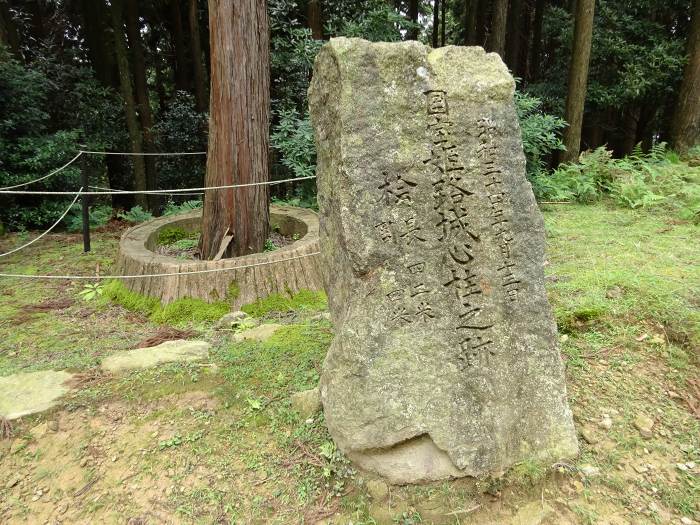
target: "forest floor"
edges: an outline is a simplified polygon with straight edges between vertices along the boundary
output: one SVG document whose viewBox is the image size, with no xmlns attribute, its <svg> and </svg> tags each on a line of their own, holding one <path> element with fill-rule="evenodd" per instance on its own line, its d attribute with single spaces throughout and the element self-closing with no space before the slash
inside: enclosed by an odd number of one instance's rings
<svg viewBox="0 0 700 525">
<path fill-rule="evenodd" d="M 700 523 L 700 237 L 697 226 L 649 212 L 624 210 L 601 204 L 544 207 L 549 246 L 547 272 L 548 289 L 559 326 L 570 400 L 580 438 L 581 456 L 566 466 L 519 464 L 501 480 L 462 480 L 409 487 L 391 487 L 353 470 L 331 443 L 320 413 L 306 420 L 291 409 L 290 394 L 314 387 L 333 332 L 322 300 L 291 311 L 276 312 L 274 304 L 261 303 L 257 316 L 286 325 L 265 342 L 234 342 L 230 333 L 213 330 L 210 322 L 182 327 L 213 344 L 210 363 L 169 365 L 118 375 L 101 374 L 97 366 L 103 357 L 131 348 L 164 329 L 144 316 L 98 298 L 89 302 L 79 296 L 83 283 L 2 279 L 0 286 L 0 376 L 33 370 L 66 369 L 81 373 L 79 387 L 48 412 L 14 421 L 14 437 L 0 442 L 0 523 L 307 523 L 400 524 L 431 523 L 536 525 Z M 92 253 L 84 255 L 77 235 L 56 235 L 0 262 L 1 273 L 108 273 L 112 265 L 120 231 L 94 234 Z M 0 253 L 21 242 L 16 235 L 0 238 Z"/>
</svg>

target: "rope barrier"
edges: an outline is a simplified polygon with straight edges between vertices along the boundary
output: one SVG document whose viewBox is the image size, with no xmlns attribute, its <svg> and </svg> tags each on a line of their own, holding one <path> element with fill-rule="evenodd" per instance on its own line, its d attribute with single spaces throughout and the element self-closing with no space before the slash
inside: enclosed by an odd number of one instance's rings
<svg viewBox="0 0 700 525">
<path fill-rule="evenodd" d="M 121 190 L 99 191 L 88 191 L 82 192 L 82 195 L 96 196 L 99 195 L 110 195 L 119 194 L 123 195 L 130 194 L 170 194 L 177 195 L 186 192 L 201 192 L 206 191 L 268 185 L 275 185 L 290 182 L 317 178 L 314 174 L 311 176 L 290 178 L 281 180 L 269 181 L 241 184 L 191 188 L 160 190 Z M 75 195 L 75 192 L 67 191 L 50 191 L 0 190 L 0 194 L 51 195 Z"/>
<path fill-rule="evenodd" d="M 139 156 L 171 156 L 194 155 L 206 155 L 208 152 L 144 152 L 140 153 L 132 152 L 112 152 L 98 151 L 80 150 L 81 153 L 97 155 L 116 155 Z"/>
<path fill-rule="evenodd" d="M 15 278 L 63 280 L 94 280 L 117 279 L 132 279 L 188 275 L 212 273 L 226 271 L 231 271 L 273 264 L 285 262 L 304 258 L 318 255 L 322 252 L 314 252 L 293 257 L 233 267 L 209 269 L 187 272 L 161 273 L 153 274 L 131 275 L 83 276 L 67 275 L 40 275 L 18 274 L 10 274 L 0 273 L 0 277 Z"/>
<path fill-rule="evenodd" d="M 29 185 L 47 179 L 65 169 L 78 159 L 84 152 L 79 150 L 78 154 L 65 164 L 59 168 L 40 178 L 30 181 L 11 186 L 0 188 L 1 191 L 7 190 L 11 190 L 20 187 Z"/>
<path fill-rule="evenodd" d="M 88 186 L 88 188 L 99 190 L 108 191 L 113 191 L 117 192 L 122 193 L 127 190 L 121 190 L 96 186 Z M 200 196 L 204 195 L 203 191 L 198 193 L 176 193 L 178 194 L 170 193 L 166 195 L 173 195 L 196 196 Z"/>
<path fill-rule="evenodd" d="M 0 257 L 4 257 L 9 255 L 29 246 L 37 241 L 46 235 L 54 229 L 65 217 L 70 211 L 73 206 L 81 195 L 82 187 L 81 187 L 78 193 L 75 197 L 72 202 L 66 210 L 54 224 L 41 234 L 39 236 L 25 244 L 5 253 L 1 253 Z"/>
</svg>

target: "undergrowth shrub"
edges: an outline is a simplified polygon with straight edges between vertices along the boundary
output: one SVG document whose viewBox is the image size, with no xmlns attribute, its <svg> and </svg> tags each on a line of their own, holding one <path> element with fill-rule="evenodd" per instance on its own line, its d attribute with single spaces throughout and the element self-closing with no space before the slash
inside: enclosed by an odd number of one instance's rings
<svg viewBox="0 0 700 525">
<path fill-rule="evenodd" d="M 700 168 L 692 168 L 680 160 L 677 154 L 666 150 L 666 144 L 662 142 L 645 155 L 638 146 L 630 156 L 619 159 L 613 158 L 612 152 L 602 147 L 590 152 L 584 152 L 576 163 L 562 165 L 550 175 L 540 174 L 533 177 L 533 188 L 539 199 L 588 203 L 597 201 L 606 196 L 614 200 L 618 205 L 628 208 L 661 208 L 677 214 L 683 219 L 700 223 Z"/>
<path fill-rule="evenodd" d="M 89 208 L 89 224 L 91 229 L 103 226 L 109 222 L 113 214 L 113 210 L 111 206 L 107 205 L 96 205 Z M 69 232 L 77 232 L 82 230 L 82 206 L 76 203 L 64 220 L 66 227 Z"/>
</svg>

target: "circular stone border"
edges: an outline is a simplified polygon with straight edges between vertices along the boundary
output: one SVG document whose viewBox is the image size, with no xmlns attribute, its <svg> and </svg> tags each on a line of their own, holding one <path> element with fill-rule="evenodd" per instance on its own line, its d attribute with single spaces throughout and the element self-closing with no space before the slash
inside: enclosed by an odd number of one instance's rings
<svg viewBox="0 0 700 525">
<path fill-rule="evenodd" d="M 123 234 L 120 241 L 116 273 L 122 275 L 145 275 L 167 273 L 184 273 L 265 263 L 259 266 L 231 270 L 197 274 L 127 279 L 120 280 L 129 290 L 158 299 L 165 304 L 184 298 L 198 298 L 209 302 L 226 301 L 231 303 L 233 309 L 275 293 L 290 294 L 305 290 L 323 290 L 323 280 L 319 254 L 291 260 L 287 260 L 319 251 L 319 223 L 317 214 L 309 209 L 288 206 L 270 205 L 270 221 L 273 226 L 278 226 L 282 234 L 289 235 L 298 234 L 302 237 L 291 244 L 273 251 L 214 261 L 184 260 L 154 253 L 159 232 L 166 227 L 178 227 L 190 231 L 199 230 L 202 209 L 182 214 L 157 218 L 132 227 Z"/>
</svg>

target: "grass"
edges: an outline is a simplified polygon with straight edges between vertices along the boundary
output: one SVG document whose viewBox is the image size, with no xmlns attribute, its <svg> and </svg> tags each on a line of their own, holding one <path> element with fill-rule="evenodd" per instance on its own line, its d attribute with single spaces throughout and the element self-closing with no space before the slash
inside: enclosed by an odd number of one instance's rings
<svg viewBox="0 0 700 525">
<path fill-rule="evenodd" d="M 209 322 L 219 316 L 218 306 L 187 302 L 168 308 L 111 283 L 105 286 L 103 300 L 82 301 L 80 285 L 6 279 L 0 292 L 0 375 L 27 370 L 69 367 L 89 374 L 84 385 L 57 409 L 16 423 L 16 443 L 0 442 L 0 465 L 5 472 L 21 472 L 24 480 L 13 490 L 0 485 L 0 522 L 46 521 L 63 496 L 73 494 L 94 478 L 99 479 L 84 498 L 72 498 L 63 522 L 122 522 L 130 518 L 154 519 L 154 511 L 165 522 L 311 523 L 335 512 L 334 523 L 510 523 L 520 511 L 543 502 L 554 511 L 545 522 L 570 524 L 616 522 L 648 524 L 700 517 L 698 474 L 680 470 L 676 465 L 700 460 L 700 424 L 685 401 L 693 399 L 691 382 L 700 376 L 698 314 L 700 245 L 697 225 L 645 211 L 623 210 L 602 204 L 550 206 L 543 209 L 548 233 L 547 287 L 560 328 L 562 352 L 566 362 L 569 396 L 577 428 L 594 437 L 594 445 L 581 439 L 581 455 L 565 469 L 523 461 L 499 479 L 443 482 L 413 487 L 392 487 L 388 499 L 374 502 L 367 489 L 368 477 L 356 471 L 336 449 L 325 428 L 322 413 L 303 421 L 291 407 L 290 394 L 317 386 L 322 363 L 332 337 L 332 324 L 315 313 L 327 310 L 324 294 L 308 292 L 274 295 L 243 308 L 257 318 L 280 318 L 287 323 L 266 342 L 234 342 L 230 333 L 211 331 Z M 160 328 L 158 323 L 195 325 L 214 346 L 208 363 L 174 364 L 117 376 L 90 374 L 104 356 L 131 347 Z M 99 233 L 93 241 L 95 253 L 82 255 L 77 237 L 58 235 L 0 263 L 0 272 L 51 273 L 109 271 L 117 237 Z M 638 413 L 655 419 L 652 438 L 643 438 L 633 424 Z M 36 440 L 29 430 L 44 421 L 56 421 L 60 430 Z M 31 502 L 33 492 L 39 484 L 52 488 L 41 501 Z M 579 470 L 587 465 L 599 468 L 599 475 L 586 478 Z M 598 426 L 605 413 L 613 420 L 609 431 Z M 5 248 L 17 241 L 11 236 L 0 241 Z M 293 311 L 295 316 L 274 316 Z"/>
</svg>

